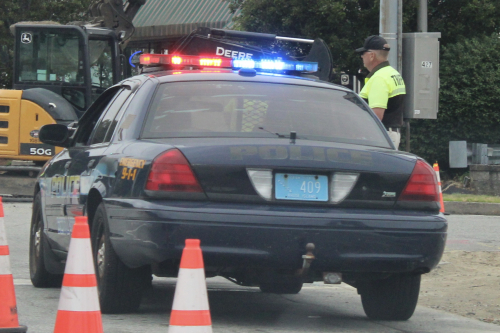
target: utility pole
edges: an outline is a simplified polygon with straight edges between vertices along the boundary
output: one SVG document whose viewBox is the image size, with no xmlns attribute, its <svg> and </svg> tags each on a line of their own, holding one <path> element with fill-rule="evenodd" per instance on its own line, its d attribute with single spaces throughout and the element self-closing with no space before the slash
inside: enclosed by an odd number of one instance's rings
<svg viewBox="0 0 500 333">
<path fill-rule="evenodd" d="M 402 0 L 380 0 L 380 16 L 379 33 L 389 44 L 391 48 L 391 52 L 389 52 L 389 63 L 400 71 L 401 71 L 401 54 L 400 49 L 402 34 L 402 18 L 398 17 L 402 14 Z"/>
<path fill-rule="evenodd" d="M 428 19 L 427 4 L 427 0 L 419 0 L 418 20 L 417 24 L 417 31 L 420 32 L 428 32 Z"/>
<path fill-rule="evenodd" d="M 389 63 L 397 69 L 399 73 L 402 73 L 402 15 L 403 5 L 402 0 L 380 0 L 380 14 L 379 35 L 386 39 L 392 49 L 389 53 Z M 410 137 L 410 125 L 408 120 L 405 120 L 406 128 L 406 151 L 410 151 L 409 139 Z M 420 0 L 425 1 L 427 0 Z"/>
</svg>

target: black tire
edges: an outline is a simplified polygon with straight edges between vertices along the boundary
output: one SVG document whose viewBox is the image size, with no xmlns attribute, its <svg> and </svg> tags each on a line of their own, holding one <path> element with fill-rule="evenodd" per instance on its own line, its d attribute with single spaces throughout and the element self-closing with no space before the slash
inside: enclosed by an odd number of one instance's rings
<svg viewBox="0 0 500 333">
<path fill-rule="evenodd" d="M 412 316 L 417 305 L 420 287 L 421 275 L 396 274 L 386 279 L 368 281 L 361 283 L 357 290 L 360 292 L 363 307 L 366 314 L 370 319 L 379 320 L 389 320 L 402 321 L 407 320 Z"/>
<path fill-rule="evenodd" d="M 260 290 L 265 293 L 286 294 L 297 294 L 301 291 L 303 284 L 301 277 L 291 276 L 283 276 L 278 280 L 274 281 L 264 282 L 260 284 Z"/>
<path fill-rule="evenodd" d="M 39 192 L 34 199 L 32 213 L 32 218 L 30 230 L 29 257 L 29 262 L 30 278 L 33 286 L 40 288 L 61 287 L 63 275 L 61 274 L 52 274 L 46 269 L 45 262 L 44 253 L 47 249 L 43 248 L 46 246 L 44 236 L 44 225 L 42 213 L 41 195 Z"/>
<path fill-rule="evenodd" d="M 105 208 L 102 202 L 97 209 L 93 219 L 91 237 L 94 261 L 98 286 L 100 305 L 102 313 L 126 313 L 136 311 L 140 305 L 141 300 L 144 288 L 151 282 L 151 272 L 148 266 L 132 269 L 127 267 L 119 258 L 112 247 L 109 236 L 110 233 Z"/>
</svg>

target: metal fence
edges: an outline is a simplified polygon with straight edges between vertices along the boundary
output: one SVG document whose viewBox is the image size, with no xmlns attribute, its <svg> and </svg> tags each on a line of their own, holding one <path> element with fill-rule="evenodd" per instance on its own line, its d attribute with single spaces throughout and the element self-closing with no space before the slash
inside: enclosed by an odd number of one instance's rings
<svg viewBox="0 0 500 333">
<path fill-rule="evenodd" d="M 466 141 L 449 141 L 449 152 L 450 168 L 465 168 L 471 165 L 500 165 L 500 144 L 467 143 Z"/>
</svg>

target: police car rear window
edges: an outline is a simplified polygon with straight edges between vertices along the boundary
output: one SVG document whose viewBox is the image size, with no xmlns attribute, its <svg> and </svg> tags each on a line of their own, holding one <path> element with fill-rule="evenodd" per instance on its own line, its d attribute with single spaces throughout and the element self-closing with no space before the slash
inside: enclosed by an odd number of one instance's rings
<svg viewBox="0 0 500 333">
<path fill-rule="evenodd" d="M 220 81 L 199 81 L 195 82 L 179 82 L 162 84 L 156 93 L 141 137 L 146 138 L 197 137 L 289 137 L 291 131 L 295 131 L 298 139 L 351 143 L 382 147 L 390 147 L 383 131 L 362 104 L 359 97 L 353 93 L 331 89 L 307 86 L 271 83 Z"/>
</svg>

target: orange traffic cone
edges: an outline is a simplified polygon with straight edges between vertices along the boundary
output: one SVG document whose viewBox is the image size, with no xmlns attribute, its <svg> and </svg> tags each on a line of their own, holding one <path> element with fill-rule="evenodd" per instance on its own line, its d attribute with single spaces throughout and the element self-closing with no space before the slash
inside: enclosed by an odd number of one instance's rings
<svg viewBox="0 0 500 333">
<path fill-rule="evenodd" d="M 102 322 L 97 287 L 94 264 L 93 263 L 89 227 L 87 221 L 87 217 L 76 217 L 69 248 L 61 291 L 55 326 L 54 333 L 94 333 L 103 332 Z"/>
<path fill-rule="evenodd" d="M 0 197 L 0 332 L 27 332 L 27 326 L 19 326 L 18 319 L 16 300 L 13 278 L 10 267 L 9 250 L 4 223 L 4 214 L 2 201 L 2 197 Z"/>
<path fill-rule="evenodd" d="M 444 204 L 443 199 L 441 182 L 440 178 L 439 167 L 437 161 L 433 164 L 433 168 L 436 174 L 438 182 L 439 194 L 440 199 L 440 203 L 441 209 L 440 207 L 440 212 L 445 213 Z"/>
<path fill-rule="evenodd" d="M 196 239 L 186 239 L 185 246 L 182 255 L 178 277 L 170 319 L 169 333 L 211 333 L 212 329 L 205 277 L 203 258 L 200 246 L 200 240 Z"/>
</svg>

